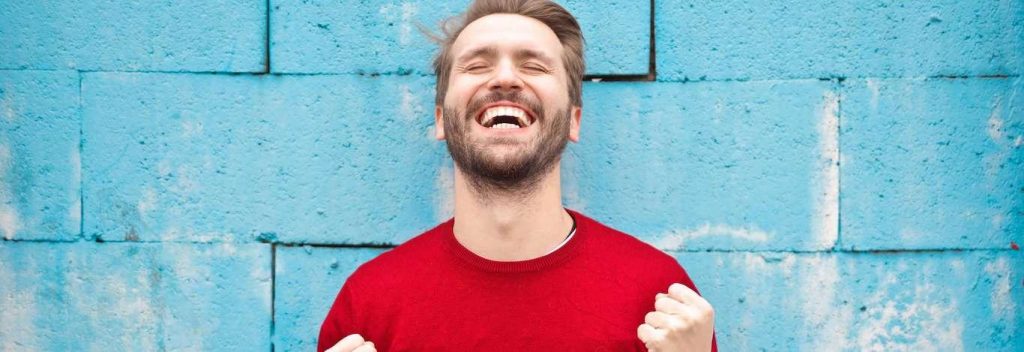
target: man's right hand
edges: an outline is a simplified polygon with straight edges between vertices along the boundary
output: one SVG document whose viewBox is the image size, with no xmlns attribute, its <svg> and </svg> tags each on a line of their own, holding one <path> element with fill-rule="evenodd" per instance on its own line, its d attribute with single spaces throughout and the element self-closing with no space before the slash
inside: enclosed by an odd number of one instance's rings
<svg viewBox="0 0 1024 352">
<path fill-rule="evenodd" d="M 357 334 L 353 334 L 347 336 L 341 340 L 335 345 L 327 350 L 326 352 L 376 352 L 373 342 L 365 341 L 361 335 Z"/>
</svg>

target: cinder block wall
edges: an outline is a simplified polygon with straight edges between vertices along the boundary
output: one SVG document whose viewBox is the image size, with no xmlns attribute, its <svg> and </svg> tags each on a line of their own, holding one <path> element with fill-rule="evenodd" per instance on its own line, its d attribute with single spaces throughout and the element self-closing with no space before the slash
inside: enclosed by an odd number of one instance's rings
<svg viewBox="0 0 1024 352">
<path fill-rule="evenodd" d="M 318 325 L 346 276 L 361 263 L 451 216 L 452 167 L 442 143 L 432 140 L 432 78 L 427 65 L 434 49 L 415 24 L 431 25 L 462 8 L 466 0 L 270 1 L 15 1 L 0 2 L 0 327 L 0 351 L 149 350 L 295 351 L 313 349 Z M 670 252 L 687 268 L 718 312 L 718 338 L 723 351 L 787 350 L 1020 351 L 1024 349 L 1024 233 L 1024 7 L 1022 1 L 794 1 L 576 0 L 564 2 L 580 17 L 588 42 L 582 143 L 570 147 L 563 161 L 566 204 Z"/>
</svg>

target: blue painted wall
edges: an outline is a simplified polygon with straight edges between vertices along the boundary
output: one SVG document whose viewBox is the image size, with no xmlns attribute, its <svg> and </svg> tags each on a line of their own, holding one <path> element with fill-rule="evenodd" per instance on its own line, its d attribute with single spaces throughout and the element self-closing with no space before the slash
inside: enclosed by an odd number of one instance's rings
<svg viewBox="0 0 1024 352">
<path fill-rule="evenodd" d="M 311 350 L 321 319 L 347 275 L 361 263 L 451 216 L 452 166 L 442 143 L 432 140 L 433 79 L 428 66 L 434 47 L 418 30 L 462 9 L 466 0 L 272 1 L 50 1 L 0 2 L 0 350 Z M 588 73 L 599 78 L 585 83 L 582 142 L 569 148 L 563 161 L 565 203 L 669 252 L 688 269 L 718 313 L 717 325 L 721 350 L 888 351 L 1024 351 L 1024 255 L 1015 247 L 1024 241 L 1024 1 L 683 1 L 564 1 L 578 15 L 588 40 Z"/>
</svg>

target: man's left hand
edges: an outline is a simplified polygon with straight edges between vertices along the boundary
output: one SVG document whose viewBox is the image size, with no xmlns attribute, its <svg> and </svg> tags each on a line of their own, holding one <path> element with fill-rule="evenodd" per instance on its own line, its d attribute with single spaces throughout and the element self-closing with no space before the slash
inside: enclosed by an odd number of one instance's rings
<svg viewBox="0 0 1024 352">
<path fill-rule="evenodd" d="M 645 322 L 638 327 L 638 338 L 644 342 L 650 352 L 668 352 L 711 351 L 712 346 L 714 319 L 714 311 L 711 305 L 693 290 L 679 283 L 675 283 L 670 286 L 667 293 L 657 293 L 655 304 L 655 310 L 646 315 Z"/>
</svg>

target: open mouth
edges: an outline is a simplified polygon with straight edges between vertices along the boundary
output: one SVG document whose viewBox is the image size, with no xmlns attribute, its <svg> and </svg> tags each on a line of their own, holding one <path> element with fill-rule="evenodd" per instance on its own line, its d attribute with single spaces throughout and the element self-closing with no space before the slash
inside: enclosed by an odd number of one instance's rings
<svg viewBox="0 0 1024 352">
<path fill-rule="evenodd" d="M 482 111 L 478 118 L 478 122 L 486 128 L 497 129 L 514 129 L 529 127 L 534 121 L 531 115 L 521 108 L 507 105 L 499 105 L 490 107 Z"/>
</svg>

